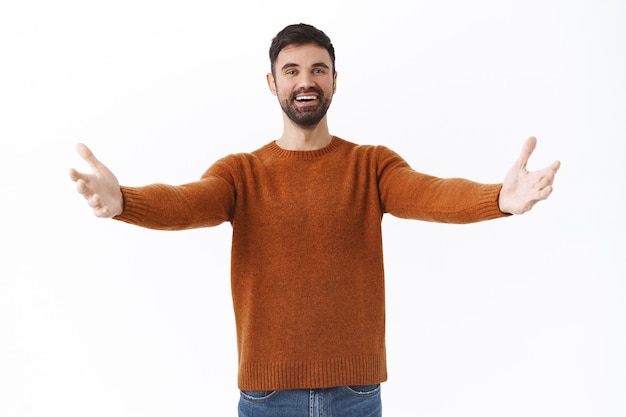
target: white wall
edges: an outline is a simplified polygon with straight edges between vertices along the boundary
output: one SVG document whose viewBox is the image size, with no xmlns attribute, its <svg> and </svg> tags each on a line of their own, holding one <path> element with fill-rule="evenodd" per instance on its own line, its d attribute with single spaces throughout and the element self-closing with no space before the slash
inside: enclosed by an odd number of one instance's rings
<svg viewBox="0 0 626 417">
<path fill-rule="evenodd" d="M 619 1 L 482 1 L 291 2 L 121 1 L 27 1 L 0 4 L 0 209 L 2 214 L 0 276 L 0 417 L 82 416 L 236 416 L 236 351 L 228 278 L 230 225 L 184 232 L 155 232 L 93 217 L 66 174 L 70 166 L 88 169 L 74 152 L 74 144 L 82 140 L 128 185 L 193 181 L 216 159 L 229 153 L 256 149 L 281 134 L 280 110 L 265 84 L 270 39 L 287 23 L 312 22 L 331 36 L 337 50 L 338 91 L 328 116 L 332 132 L 354 142 L 384 144 L 399 152 L 418 170 L 442 176 L 462 176 L 485 182 L 500 182 L 530 134 L 540 139 L 529 168 L 538 169 L 559 158 L 563 163 L 552 198 L 524 216 L 465 226 L 438 225 L 388 218 L 384 220 L 388 297 L 388 341 L 390 380 L 384 386 L 385 416 L 625 416 L 626 412 L 626 299 L 622 194 L 626 170 L 626 3 Z"/>
</svg>

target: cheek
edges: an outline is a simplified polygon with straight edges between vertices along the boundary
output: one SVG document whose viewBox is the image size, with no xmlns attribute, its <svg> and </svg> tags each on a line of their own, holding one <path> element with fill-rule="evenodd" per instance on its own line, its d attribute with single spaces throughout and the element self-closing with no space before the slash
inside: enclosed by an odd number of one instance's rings
<svg viewBox="0 0 626 417">
<path fill-rule="evenodd" d="M 280 99 L 288 99 L 290 96 L 290 90 L 284 86 L 277 86 L 276 85 L 274 94 Z"/>
</svg>

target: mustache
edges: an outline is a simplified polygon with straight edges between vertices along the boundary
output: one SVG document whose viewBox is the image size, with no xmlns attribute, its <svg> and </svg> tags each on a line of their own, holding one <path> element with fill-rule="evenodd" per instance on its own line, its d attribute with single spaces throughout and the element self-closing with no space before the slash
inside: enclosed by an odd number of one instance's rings
<svg viewBox="0 0 626 417">
<path fill-rule="evenodd" d="M 290 96 L 290 100 L 295 100 L 296 96 L 301 95 L 299 94 L 314 93 L 320 98 L 324 96 L 323 92 L 319 89 L 315 87 L 311 87 L 309 88 L 301 88 L 293 92 Z"/>
</svg>

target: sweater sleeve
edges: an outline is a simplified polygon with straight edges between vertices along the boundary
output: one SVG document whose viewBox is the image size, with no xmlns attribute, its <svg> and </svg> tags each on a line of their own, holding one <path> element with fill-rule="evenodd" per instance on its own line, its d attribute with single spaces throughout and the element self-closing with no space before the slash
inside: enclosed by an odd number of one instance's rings
<svg viewBox="0 0 626 417">
<path fill-rule="evenodd" d="M 124 211 L 114 219 L 148 228 L 163 230 L 180 230 L 203 227 L 215 226 L 223 222 L 232 220 L 236 197 L 236 189 L 233 175 L 229 171 L 229 166 L 224 159 L 219 161 L 206 171 L 200 180 L 182 185 L 153 184 L 140 187 L 121 186 L 124 202 Z"/>
<path fill-rule="evenodd" d="M 507 215 L 499 210 L 498 201 L 501 184 L 483 184 L 460 178 L 440 178 L 414 171 L 399 155 L 384 147 L 379 147 L 377 171 L 382 210 L 397 217 L 447 223 L 470 223 L 502 217 Z"/>
</svg>

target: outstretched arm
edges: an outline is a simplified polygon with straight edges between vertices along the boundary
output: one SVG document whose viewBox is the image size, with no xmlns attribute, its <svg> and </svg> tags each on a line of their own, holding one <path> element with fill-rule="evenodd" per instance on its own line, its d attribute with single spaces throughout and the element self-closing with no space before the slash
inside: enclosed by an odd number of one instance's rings
<svg viewBox="0 0 626 417">
<path fill-rule="evenodd" d="M 74 169 L 70 169 L 70 177 L 76 184 L 77 191 L 85 198 L 97 217 L 110 218 L 121 214 L 123 210 L 123 198 L 119 183 L 114 174 L 103 164 L 97 159 L 88 147 L 83 144 L 79 143 L 76 147 L 78 153 L 90 166 L 92 170 L 92 174 L 87 174 L 79 172 Z"/>
<path fill-rule="evenodd" d="M 543 169 L 531 172 L 526 169 L 527 163 L 536 146 L 537 141 L 535 137 L 530 137 L 525 143 L 523 147 L 522 152 L 505 177 L 498 201 L 500 210 L 505 213 L 518 214 L 522 214 L 530 210 L 537 202 L 547 199 L 553 189 L 552 185 L 556 174 L 560 166 L 560 161 L 555 161 L 549 166 Z"/>
</svg>

